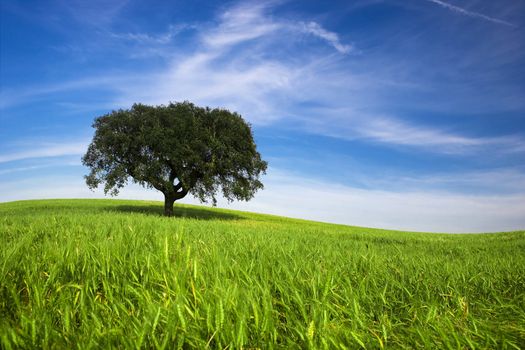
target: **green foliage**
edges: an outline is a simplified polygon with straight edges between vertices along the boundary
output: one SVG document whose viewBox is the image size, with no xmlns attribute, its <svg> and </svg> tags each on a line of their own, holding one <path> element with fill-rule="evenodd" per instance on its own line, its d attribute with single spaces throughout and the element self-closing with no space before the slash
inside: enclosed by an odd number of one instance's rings
<svg viewBox="0 0 525 350">
<path fill-rule="evenodd" d="M 87 185 L 93 189 L 104 183 L 104 192 L 116 195 L 129 179 L 143 186 L 157 189 L 163 192 L 172 209 L 173 201 L 183 198 L 189 192 L 204 202 L 210 199 L 216 203 L 216 194 L 220 191 L 227 200 L 250 200 L 257 190 L 264 187 L 258 177 L 265 172 L 267 164 L 257 151 L 250 126 L 243 119 L 239 114 L 222 109 L 200 108 L 188 102 L 153 107 L 135 103 L 130 110 L 118 110 L 95 119 L 93 126 L 97 131 L 82 161 L 92 170 L 86 178 Z"/>
<path fill-rule="evenodd" d="M 279 348 L 346 349 L 350 348 L 517 349 L 525 345 L 525 232 L 472 235 L 448 235 L 398 232 L 326 224 L 262 215 L 191 206 L 175 206 L 177 219 L 162 218 L 162 205 L 155 202 L 105 200 L 50 200 L 0 203 L 0 348 L 147 348 L 166 349 L 189 348 Z"/>
</svg>

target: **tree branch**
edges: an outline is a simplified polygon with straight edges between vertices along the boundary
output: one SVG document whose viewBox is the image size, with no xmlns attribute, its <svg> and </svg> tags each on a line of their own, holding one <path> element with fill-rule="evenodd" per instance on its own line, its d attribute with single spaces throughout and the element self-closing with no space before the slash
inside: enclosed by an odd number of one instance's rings
<svg viewBox="0 0 525 350">
<path fill-rule="evenodd" d="M 182 191 L 178 192 L 175 193 L 175 199 L 178 200 L 184 198 L 188 193 L 188 191 L 184 189 Z"/>
</svg>

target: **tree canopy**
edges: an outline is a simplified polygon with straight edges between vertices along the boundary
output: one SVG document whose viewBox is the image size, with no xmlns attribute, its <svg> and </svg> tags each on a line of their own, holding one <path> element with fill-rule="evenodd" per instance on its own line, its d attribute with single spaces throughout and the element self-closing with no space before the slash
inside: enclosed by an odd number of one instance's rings
<svg viewBox="0 0 525 350">
<path fill-rule="evenodd" d="M 156 106 L 134 104 L 131 109 L 120 109 L 96 118 L 93 125 L 96 130 L 92 141 L 82 159 L 82 163 L 90 168 L 90 173 L 85 177 L 88 187 L 93 189 L 103 184 L 105 194 L 116 195 L 130 180 L 148 188 L 155 188 L 165 195 L 165 215 L 171 216 L 173 212 L 173 203 L 189 193 L 204 202 L 211 200 L 216 205 L 216 196 L 220 193 L 229 201 L 236 200 L 250 200 L 257 190 L 264 188 L 259 176 L 265 173 L 267 165 L 257 150 L 250 125 L 238 114 L 225 109 L 200 107 L 188 102 Z"/>
</svg>

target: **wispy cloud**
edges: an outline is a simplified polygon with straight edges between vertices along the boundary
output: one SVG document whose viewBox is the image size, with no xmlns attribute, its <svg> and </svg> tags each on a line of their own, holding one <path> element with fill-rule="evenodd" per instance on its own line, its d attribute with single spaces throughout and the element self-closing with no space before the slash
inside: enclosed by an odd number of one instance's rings
<svg viewBox="0 0 525 350">
<path fill-rule="evenodd" d="M 163 33 L 157 34 L 151 34 L 138 32 L 136 33 L 131 32 L 121 33 L 110 33 L 111 36 L 116 39 L 122 39 L 128 41 L 136 42 L 142 44 L 157 44 L 161 45 L 170 43 L 175 36 L 186 30 L 195 28 L 195 26 L 184 24 L 180 24 L 178 25 L 170 25 L 167 31 Z"/>
<path fill-rule="evenodd" d="M 426 0 L 436 4 L 440 6 L 461 14 L 471 17 L 478 18 L 494 23 L 514 27 L 516 26 L 513 23 L 493 17 L 480 13 L 468 10 L 458 6 L 439 0 Z"/>
<path fill-rule="evenodd" d="M 466 135 L 460 131 L 456 131 L 409 121 L 390 115 L 377 115 L 364 110 L 356 110 L 349 107 L 333 108 L 327 107 L 310 108 L 310 115 L 304 116 L 295 116 L 299 125 L 309 132 L 352 141 L 359 140 L 393 147 L 439 154 L 472 155 L 483 151 L 492 154 L 518 154 L 525 153 L 525 141 L 519 134 L 498 136 L 478 136 Z"/>
<path fill-rule="evenodd" d="M 207 46 L 214 48 L 223 48 L 273 34 L 277 32 L 284 34 L 290 31 L 310 34 L 323 40 L 334 48 L 339 52 L 344 54 L 348 53 L 352 50 L 352 46 L 342 43 L 337 33 L 328 30 L 318 23 L 313 21 L 308 22 L 294 21 L 272 18 L 266 14 L 274 4 L 270 2 L 262 2 L 260 3 L 250 3 L 238 5 L 224 12 L 220 16 L 220 21 L 218 26 L 212 30 L 203 33 L 202 40 Z"/>
<path fill-rule="evenodd" d="M 0 154 L 0 163 L 5 163 L 19 160 L 41 158 L 56 157 L 74 155 L 80 155 L 86 152 L 88 142 L 84 141 L 85 142 L 59 143 L 51 143 L 35 144 L 31 147 L 21 151 L 17 151 L 9 153 Z"/>
<path fill-rule="evenodd" d="M 22 166 L 16 167 L 8 167 L 4 169 L 0 169 L 0 176 L 5 175 L 10 175 L 14 173 L 25 173 L 37 170 L 49 168 L 54 168 L 68 166 L 81 166 L 80 157 L 77 157 L 76 160 L 69 159 L 64 160 L 62 156 L 60 156 L 59 160 L 55 161 L 35 162 L 35 158 L 23 158 L 28 159 L 35 165 Z"/>
<path fill-rule="evenodd" d="M 476 151 L 482 148 L 492 147 L 499 151 L 508 152 L 525 152 L 525 142 L 522 138 L 513 136 L 491 137 L 470 137 L 445 131 L 438 128 L 427 127 L 408 123 L 395 118 L 382 117 L 378 118 L 371 118 L 364 124 L 357 127 L 357 132 L 361 135 L 374 141 L 389 144 L 403 146 L 414 146 L 414 147 L 431 149 L 435 152 L 446 153 L 463 153 L 471 151 Z"/>
<path fill-rule="evenodd" d="M 339 37 L 337 33 L 328 31 L 315 22 L 310 22 L 306 23 L 302 23 L 301 28 L 303 31 L 311 34 L 325 40 L 332 45 L 335 49 L 341 53 L 345 54 L 349 53 L 352 49 L 351 45 L 342 44 Z"/>
<path fill-rule="evenodd" d="M 260 3 L 248 3 L 237 5 L 220 14 L 219 19 L 219 24 L 211 30 L 203 32 L 201 39 L 206 46 L 213 48 L 225 48 L 230 46 L 262 37 L 283 28 L 282 23 L 273 21 L 265 16 L 265 13 L 269 8 L 271 4 L 266 2 Z"/>
<path fill-rule="evenodd" d="M 43 97 L 58 93 L 73 91 L 105 88 L 109 88 L 113 89 L 116 86 L 123 85 L 132 81 L 136 82 L 136 78 L 122 75 L 106 75 L 104 76 L 98 76 L 82 78 L 75 80 L 55 82 L 45 85 L 33 86 L 29 86 L 19 89 L 2 89 L 0 92 L 0 109 L 6 109 L 10 107 L 36 100 Z"/>
</svg>

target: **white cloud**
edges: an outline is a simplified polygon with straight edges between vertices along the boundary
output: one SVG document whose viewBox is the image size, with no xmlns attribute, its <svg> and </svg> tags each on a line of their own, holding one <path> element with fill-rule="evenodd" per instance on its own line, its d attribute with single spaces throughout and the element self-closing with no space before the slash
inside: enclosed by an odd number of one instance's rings
<svg viewBox="0 0 525 350">
<path fill-rule="evenodd" d="M 162 79 L 153 78 L 147 83 L 148 89 L 136 88 L 140 85 L 132 84 L 118 87 L 121 96 L 114 105 L 123 106 L 127 108 L 136 101 L 151 104 L 165 104 L 171 101 L 189 100 L 200 105 L 206 105 L 214 107 L 225 107 L 239 112 L 252 123 L 267 124 L 279 119 L 282 115 L 277 112 L 278 106 L 269 102 L 272 97 L 289 89 L 294 73 L 290 68 L 278 62 L 262 62 L 258 64 L 250 65 L 247 57 L 241 55 L 227 63 L 220 64 L 216 61 L 225 58 L 209 53 L 199 53 L 182 60 L 175 60 L 168 71 L 160 74 Z"/>
<path fill-rule="evenodd" d="M 0 154 L 0 163 L 4 163 L 26 159 L 43 158 L 76 155 L 80 155 L 86 153 L 88 142 L 73 142 L 71 143 L 57 143 L 35 144 L 30 148 L 20 151 L 9 153 Z"/>
<path fill-rule="evenodd" d="M 51 168 L 55 169 L 59 167 L 77 167 L 81 165 L 79 154 L 75 154 L 68 157 L 61 155 L 54 157 L 28 158 L 20 159 L 24 161 L 21 165 L 19 162 L 11 163 L 7 162 L 2 164 L 2 168 L 0 168 L 0 176 L 5 175 L 9 175 L 15 173 L 22 173 L 19 175 L 23 176 L 29 172 L 42 169 Z"/>
<path fill-rule="evenodd" d="M 2 88 L 0 91 L 0 109 L 6 109 L 10 107 L 36 100 L 36 99 L 58 93 L 62 93 L 70 91 L 74 91 L 105 88 L 112 89 L 117 86 L 128 84 L 132 81 L 136 81 L 136 79 L 127 76 L 106 75 L 102 76 L 89 77 L 76 80 L 57 82 L 46 85 L 38 86 L 31 86 L 21 89 L 11 90 Z"/>
<path fill-rule="evenodd" d="M 463 146 L 475 146 L 481 143 L 479 140 L 466 137 L 453 135 L 448 133 L 431 128 L 427 128 L 413 125 L 390 118 L 383 117 L 370 120 L 364 125 L 359 128 L 359 132 L 364 136 L 381 142 L 402 145 L 414 145 L 419 146 L 423 145 L 434 146 L 448 146 L 452 145 Z"/>
<path fill-rule="evenodd" d="M 525 153 L 525 140 L 518 135 L 490 136 L 470 136 L 436 127 L 426 126 L 419 123 L 413 123 L 393 116 L 383 115 L 376 115 L 371 113 L 350 108 L 322 108 L 310 108 L 307 115 L 297 117 L 298 125 L 302 125 L 309 132 L 347 140 L 364 140 L 381 144 L 392 147 L 399 147 L 432 153 L 449 154 L 474 154 L 482 150 L 495 154 L 513 154 Z"/>
<path fill-rule="evenodd" d="M 265 11 L 270 7 L 268 3 L 249 3 L 236 6 L 224 12 L 220 16 L 220 21 L 219 25 L 210 30 L 203 32 L 201 40 L 207 47 L 224 49 L 225 47 L 230 46 L 258 38 L 267 35 L 280 29 L 283 27 L 281 23 L 275 22 L 265 16 Z"/>
<path fill-rule="evenodd" d="M 325 29 L 315 22 L 311 22 L 307 23 L 302 23 L 302 30 L 313 35 L 325 40 L 333 46 L 339 52 L 344 54 L 349 53 L 352 49 L 352 45 L 346 45 L 341 43 L 339 37 L 337 33 L 331 32 Z"/>
<path fill-rule="evenodd" d="M 468 16 L 482 19 L 491 22 L 508 26 L 515 27 L 515 25 L 509 22 L 493 17 L 476 12 L 467 10 L 465 9 L 440 0 L 426 0 L 436 4 L 440 6 L 461 14 Z"/>
<path fill-rule="evenodd" d="M 126 40 L 148 45 L 153 45 L 157 44 L 162 45 L 170 43 L 176 35 L 187 29 L 195 28 L 192 26 L 183 24 L 178 25 L 170 25 L 167 31 L 163 33 L 155 35 L 144 33 L 130 33 L 132 32 L 124 33 L 109 33 L 113 38 Z"/>
<path fill-rule="evenodd" d="M 329 31 L 322 27 L 319 23 L 312 21 L 306 23 L 272 19 L 266 13 L 271 6 L 271 3 L 251 3 L 238 5 L 222 13 L 220 17 L 220 22 L 218 26 L 212 30 L 203 33 L 202 40 L 208 47 L 215 48 L 223 48 L 273 34 L 278 31 L 282 34 L 288 30 L 308 33 L 324 40 L 342 54 L 350 53 L 352 46 L 341 43 L 337 33 Z"/>
<path fill-rule="evenodd" d="M 512 136 L 498 137 L 471 137 L 447 132 L 437 128 L 433 128 L 416 125 L 401 121 L 397 119 L 385 117 L 379 118 L 371 118 L 366 121 L 357 127 L 357 132 L 364 137 L 375 141 L 394 145 L 411 146 L 430 149 L 435 152 L 444 153 L 462 153 L 479 150 L 480 148 L 495 147 L 498 151 L 513 152 L 521 152 L 525 151 L 525 143 L 521 138 Z"/>
</svg>

